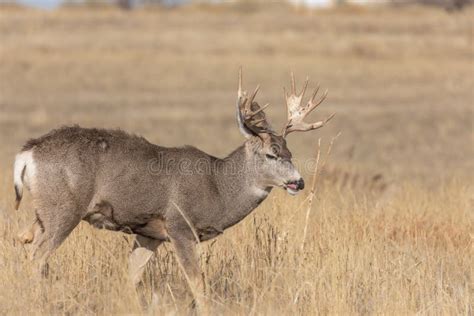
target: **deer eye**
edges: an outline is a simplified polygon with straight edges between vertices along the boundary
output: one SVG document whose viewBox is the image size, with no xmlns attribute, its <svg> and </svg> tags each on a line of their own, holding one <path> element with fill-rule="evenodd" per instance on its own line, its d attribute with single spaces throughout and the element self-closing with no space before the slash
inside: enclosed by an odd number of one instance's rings
<svg viewBox="0 0 474 316">
<path fill-rule="evenodd" d="M 275 156 L 270 154 L 266 154 L 266 158 L 271 160 L 275 160 L 278 158 Z"/>
</svg>

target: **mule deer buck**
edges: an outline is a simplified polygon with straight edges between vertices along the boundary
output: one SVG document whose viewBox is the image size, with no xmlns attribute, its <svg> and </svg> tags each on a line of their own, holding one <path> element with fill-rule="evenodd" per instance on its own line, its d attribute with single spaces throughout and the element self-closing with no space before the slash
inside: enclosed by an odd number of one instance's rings
<svg viewBox="0 0 474 316">
<path fill-rule="evenodd" d="M 304 181 L 292 163 L 292 155 L 287 146 L 285 138 L 291 132 L 319 129 L 331 118 L 311 124 L 304 122 L 304 118 L 325 99 L 326 94 L 316 101 L 317 89 L 306 104 L 301 103 L 308 84 L 308 79 L 301 92 L 297 95 L 293 74 L 291 93 L 285 92 L 288 122 L 279 134 L 271 128 L 264 111 L 267 105 L 262 107 L 255 101 L 258 88 L 250 95 L 242 89 L 242 76 L 240 71 L 237 103 L 237 120 L 241 133 L 248 139 L 227 157 L 220 159 L 207 154 L 194 147 L 167 148 L 149 143 L 146 139 L 117 130 L 95 129 L 76 127 L 62 127 L 36 139 L 29 140 L 16 157 L 14 168 L 14 186 L 16 194 L 16 210 L 21 202 L 24 185 L 32 195 L 35 214 L 34 222 L 19 236 L 23 243 L 31 243 L 31 257 L 38 260 L 41 269 L 47 268 L 47 259 L 83 219 L 98 228 L 135 234 L 136 238 L 130 255 L 129 270 L 131 279 L 138 286 L 146 264 L 157 248 L 164 242 L 171 242 L 195 299 L 204 293 L 203 284 L 195 248 L 197 243 L 211 239 L 242 220 L 263 201 L 274 187 L 280 187 L 294 195 L 304 188 Z"/>
</svg>

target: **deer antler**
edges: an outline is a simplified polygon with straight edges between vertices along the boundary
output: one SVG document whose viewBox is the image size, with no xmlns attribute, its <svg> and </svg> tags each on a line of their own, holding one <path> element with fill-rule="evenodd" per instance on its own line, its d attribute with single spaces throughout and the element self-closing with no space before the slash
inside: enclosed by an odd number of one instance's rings
<svg viewBox="0 0 474 316">
<path fill-rule="evenodd" d="M 242 124 L 247 128 L 257 135 L 262 138 L 266 137 L 270 133 L 274 133 L 270 125 L 267 120 L 264 110 L 270 105 L 266 104 L 262 107 L 254 100 L 256 95 L 259 90 L 259 86 L 258 85 L 250 97 L 249 97 L 246 91 L 242 90 L 242 70 L 240 67 L 239 74 L 239 81 L 238 96 L 237 105 L 239 113 L 238 114 Z"/>
<path fill-rule="evenodd" d="M 320 99 L 316 101 L 315 100 L 319 90 L 319 84 L 312 96 L 306 105 L 302 106 L 302 101 L 309 82 L 308 77 L 306 80 L 302 90 L 298 95 L 296 92 L 296 88 L 294 74 L 291 72 L 291 92 L 289 95 L 284 88 L 284 91 L 286 102 L 288 118 L 288 122 L 281 132 L 284 137 L 288 134 L 295 131 L 307 131 L 317 129 L 325 125 L 329 120 L 333 118 L 335 114 L 332 114 L 323 121 L 319 121 L 314 123 L 307 123 L 303 121 L 305 117 L 324 101 L 327 96 L 327 89 Z"/>
</svg>

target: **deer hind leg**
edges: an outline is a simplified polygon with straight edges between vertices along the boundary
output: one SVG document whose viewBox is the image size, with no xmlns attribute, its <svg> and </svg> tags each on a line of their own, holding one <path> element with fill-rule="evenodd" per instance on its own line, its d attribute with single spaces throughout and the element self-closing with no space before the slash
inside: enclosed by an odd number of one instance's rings
<svg viewBox="0 0 474 316">
<path fill-rule="evenodd" d="M 161 245 L 162 241 L 160 240 L 154 239 L 139 235 L 137 235 L 134 243 L 132 251 L 129 258 L 129 275 L 131 280 L 136 287 L 139 284 L 144 271 L 148 262 L 152 257 L 157 248 Z"/>
<path fill-rule="evenodd" d="M 32 260 L 37 260 L 39 264 L 39 270 L 45 278 L 48 274 L 48 259 L 52 253 L 56 250 L 79 223 L 81 219 L 80 213 L 76 205 L 71 202 L 66 202 L 61 206 L 53 205 L 49 208 L 45 208 L 44 206 L 37 211 L 37 221 L 32 225 L 41 229 L 36 229 L 32 243 L 31 256 Z"/>
<path fill-rule="evenodd" d="M 36 215 L 35 219 L 31 225 L 24 229 L 17 236 L 21 243 L 25 244 L 29 244 L 33 242 L 35 238 L 35 236 L 39 236 L 41 233 L 43 229 L 42 225 L 40 221 Z"/>
</svg>

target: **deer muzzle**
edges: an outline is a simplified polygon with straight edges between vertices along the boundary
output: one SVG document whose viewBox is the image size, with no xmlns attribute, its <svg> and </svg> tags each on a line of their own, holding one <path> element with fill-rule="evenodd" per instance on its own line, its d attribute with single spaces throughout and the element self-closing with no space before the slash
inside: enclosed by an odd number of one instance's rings
<svg viewBox="0 0 474 316">
<path fill-rule="evenodd" d="M 303 190 L 305 185 L 304 183 L 304 179 L 302 178 L 299 179 L 294 181 L 290 181 L 285 184 L 285 187 L 288 192 L 289 193 L 293 195 L 297 194 L 299 191 Z"/>
</svg>

